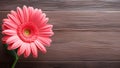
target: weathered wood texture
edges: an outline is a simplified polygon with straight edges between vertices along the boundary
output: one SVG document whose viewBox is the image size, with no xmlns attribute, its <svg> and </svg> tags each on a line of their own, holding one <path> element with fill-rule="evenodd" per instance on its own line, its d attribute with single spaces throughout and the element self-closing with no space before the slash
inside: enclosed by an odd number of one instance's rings
<svg viewBox="0 0 120 68">
<path fill-rule="evenodd" d="M 120 10 L 120 0 L 10 0 L 0 0 L 0 21 L 7 16 L 7 15 L 10 11 L 11 10 L 15 10 L 17 6 L 18 6 L 22 7 L 23 5 L 32 6 L 34 7 L 43 9 L 44 11 L 50 19 L 49 23 L 54 25 L 53 31 L 54 29 L 55 34 L 52 38 L 53 41 L 51 47 L 47 48 L 48 52 L 44 55 L 39 52 L 39 56 L 37 59 L 33 59 L 31 55 L 29 58 L 24 58 L 21 56 L 17 65 L 16 68 L 120 68 Z M 4 50 L 1 41 L 0 44 L 0 66 L 3 68 L 10 68 L 11 61 L 11 57 L 8 56 Z M 2 37 L 1 33 L 0 37 Z"/>
<path fill-rule="evenodd" d="M 53 38 L 53 42 L 51 47 L 48 48 L 48 50 L 47 54 L 43 55 L 42 55 L 38 58 L 39 60 L 56 61 L 82 61 L 87 60 L 85 61 L 89 60 L 87 61 L 93 60 L 97 61 L 98 60 L 102 61 L 107 60 L 120 60 L 120 52 L 119 54 L 120 48 L 119 44 L 120 40 L 117 38 L 120 37 L 120 32 L 87 32 L 71 31 L 55 31 L 55 35 L 56 34 Z M 20 62 L 22 60 L 31 60 L 31 58 L 25 59 L 21 58 Z"/>
<path fill-rule="evenodd" d="M 43 9 L 44 10 L 71 10 L 69 11 L 74 10 L 118 10 L 116 11 L 120 10 L 119 8 L 120 6 L 120 0 L 10 0 L 12 1 L 6 0 L 1 0 L 0 2 L 0 6 L 3 8 L 0 8 L 0 10 L 9 10 L 14 9 L 18 6 L 29 5 L 27 6 L 32 6 Z"/>
<path fill-rule="evenodd" d="M 86 61 L 88 62 L 84 61 L 79 61 L 75 62 L 77 61 L 73 62 L 75 61 L 70 62 L 64 61 L 60 62 L 62 61 L 57 62 L 55 61 L 56 62 L 50 61 L 51 62 L 47 61 L 49 62 L 46 61 L 44 62 L 18 62 L 16 66 L 16 68 L 120 68 L 120 62 L 118 61 L 111 61 L 113 62 L 105 61 Z M 11 65 L 8 63 L 2 63 L 1 68 L 11 68 L 9 66 Z"/>
<path fill-rule="evenodd" d="M 54 30 L 89 30 L 87 31 L 91 30 L 89 31 L 93 30 L 91 31 L 96 30 L 104 30 L 108 31 L 106 30 L 111 31 L 120 30 L 119 27 L 120 29 L 120 11 L 44 11 L 50 19 L 49 23 L 54 25 Z M 0 14 L 0 20 L 1 22 L 3 18 L 6 18 L 7 14 L 11 12 L 9 11 L 1 11 Z"/>
<path fill-rule="evenodd" d="M 31 57 L 30 57 L 26 59 L 21 57 L 20 60 L 21 61 L 35 61 L 33 60 L 38 61 L 40 60 L 45 61 L 85 61 L 83 60 L 88 61 L 99 61 L 116 60 L 116 61 L 120 60 L 120 51 L 119 53 L 120 49 L 119 42 L 120 42 L 119 38 L 120 36 L 120 32 L 87 32 L 71 31 L 55 31 L 55 33 L 56 35 L 52 38 L 53 40 L 52 46 L 46 49 L 48 50 L 47 54 L 43 55 L 40 52 L 38 59 L 34 59 Z M 7 59 L 3 59 L 3 60 L 1 58 L 1 61 L 7 61 Z M 3 58 L 5 57 L 0 57 Z"/>
</svg>

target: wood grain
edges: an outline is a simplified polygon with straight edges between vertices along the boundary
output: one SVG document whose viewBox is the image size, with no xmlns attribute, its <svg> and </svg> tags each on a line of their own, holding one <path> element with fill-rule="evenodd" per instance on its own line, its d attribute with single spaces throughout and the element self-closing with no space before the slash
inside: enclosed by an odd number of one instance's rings
<svg viewBox="0 0 120 68">
<path fill-rule="evenodd" d="M 41 61 L 37 62 L 18 62 L 16 66 L 16 68 L 120 68 L 120 62 L 118 61 L 110 61 L 112 62 L 106 61 L 77 61 L 79 62 L 70 61 L 72 62 L 68 61 L 58 61 L 60 62 L 54 61 L 46 61 L 44 62 Z M 7 63 L 1 63 L 0 66 L 1 64 L 1 68 L 10 68 L 10 64 L 6 62 Z"/>
<path fill-rule="evenodd" d="M 119 47 L 120 42 L 119 37 L 120 39 L 120 32 L 87 32 L 71 31 L 55 31 L 55 34 L 53 38 L 52 37 L 53 41 L 52 46 L 48 48 L 48 50 L 47 54 L 43 55 L 39 54 L 39 58 L 37 59 L 33 59 L 37 61 L 37 60 L 48 61 L 94 61 L 92 60 L 97 61 L 118 60 L 116 61 L 120 60 L 120 45 Z M 26 60 L 25 61 L 33 60 L 32 57 L 27 58 L 29 59 L 25 59 L 21 58 L 20 61 Z"/>
<path fill-rule="evenodd" d="M 85 61 L 71 62 L 58 62 L 54 61 L 56 62 L 50 61 L 51 62 L 47 61 L 49 62 L 18 62 L 16 66 L 16 68 L 120 68 L 120 62 L 118 61 L 110 61 L 112 62 L 106 61 Z M 10 68 L 9 63 L 5 63 L 0 67 L 5 68 Z"/>
<path fill-rule="evenodd" d="M 10 10 L 15 10 L 17 6 L 18 6 L 22 7 L 23 5 L 32 6 L 36 8 L 41 8 L 47 15 L 50 19 L 49 23 L 54 25 L 53 31 L 54 29 L 55 34 L 52 38 L 53 42 L 52 41 L 51 47 L 47 47 L 47 51 L 49 51 L 45 54 L 41 54 L 43 53 L 39 52 L 39 56 L 37 59 L 33 59 L 33 57 L 31 56 L 27 58 L 23 58 L 23 56 L 18 57 L 20 58 L 16 66 L 16 68 L 120 68 L 120 8 L 119 10 L 120 4 L 120 0 L 10 0 L 0 0 L 0 26 L 1 26 L 3 17 L 4 18 L 6 18 L 7 14 L 10 13 Z M 10 68 L 13 59 L 8 55 L 6 53 L 2 45 L 2 43 L 0 40 L 0 68 Z M 2 38 L 2 34 L 0 32 L 0 38 Z M 0 27 L 0 30 L 1 32 L 1 28 Z"/>
<path fill-rule="evenodd" d="M 46 11 L 50 10 L 54 11 L 55 10 L 69 10 L 67 11 L 76 10 L 99 10 L 97 11 L 102 10 L 114 10 L 119 11 L 120 9 L 119 10 L 120 4 L 120 0 L 10 0 L 12 1 L 6 0 L 0 0 L 0 7 L 3 7 L 1 8 L 0 9 L 1 10 L 10 10 L 14 9 L 18 6 L 22 7 L 23 5 L 32 6 L 38 8 L 40 8 L 44 10 L 48 10 Z"/>
<path fill-rule="evenodd" d="M 46 49 L 48 50 L 47 54 L 41 54 L 39 51 L 39 55 L 38 59 L 33 59 L 33 57 L 26 58 L 26 59 L 21 56 L 20 60 L 18 61 L 112 61 L 114 60 L 119 61 L 120 59 L 120 45 L 119 47 L 120 41 L 120 32 L 87 32 L 71 31 L 55 31 L 55 35 L 52 37 L 53 41 L 52 46 Z M 0 52 L 3 52 L 3 53 L 0 53 L 1 57 L 0 57 L 2 62 L 7 61 L 8 61 L 9 56 L 8 58 L 4 53 L 3 51 L 2 45 L 0 48 L 1 51 Z"/>
<path fill-rule="evenodd" d="M 96 61 L 98 62 L 94 61 L 83 61 L 73 62 L 75 61 L 71 62 L 73 61 L 69 62 L 70 61 L 66 62 L 55 62 L 57 61 L 53 62 L 52 61 L 50 62 L 36 62 L 32 63 L 28 62 L 21 62 L 23 63 L 19 62 L 16 67 L 17 68 L 23 68 L 21 67 L 28 68 L 34 68 L 35 65 L 36 67 L 37 68 L 120 68 L 120 62 L 118 61 L 110 61 L 112 62 L 106 61 Z"/>
<path fill-rule="evenodd" d="M 49 23 L 54 25 L 54 30 L 73 30 L 88 31 L 120 31 L 120 12 L 118 11 L 44 11 L 50 19 Z M 1 22 L 3 18 L 7 18 L 6 17 L 9 12 L 7 11 L 0 11 L 0 20 Z"/>
</svg>

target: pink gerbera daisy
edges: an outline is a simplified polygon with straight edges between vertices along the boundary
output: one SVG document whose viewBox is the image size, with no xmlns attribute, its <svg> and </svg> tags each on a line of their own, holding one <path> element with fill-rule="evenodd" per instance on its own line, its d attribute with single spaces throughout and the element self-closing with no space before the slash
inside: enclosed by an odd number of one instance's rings
<svg viewBox="0 0 120 68">
<path fill-rule="evenodd" d="M 48 18 L 46 18 L 46 14 L 44 13 L 42 13 L 41 9 L 34 9 L 33 7 L 29 7 L 23 6 L 23 9 L 22 9 L 18 7 L 17 6 L 17 11 L 13 11 L 13 9 L 10 14 L 7 15 L 8 18 L 4 19 L 3 18 L 2 30 L 3 28 L 2 34 L 3 32 L 4 36 L 2 40 L 7 44 L 8 44 L 8 50 L 11 50 L 18 49 L 17 52 L 18 56 L 22 55 L 23 53 L 24 55 L 24 57 L 28 57 L 30 54 L 31 52 L 33 55 L 33 57 L 37 57 L 38 55 L 37 51 L 38 49 L 43 52 L 41 53 L 46 53 L 46 49 L 45 46 L 50 46 L 51 39 L 49 37 L 53 35 L 52 28 L 53 26 L 49 24 L 47 24 L 48 20 Z"/>
</svg>

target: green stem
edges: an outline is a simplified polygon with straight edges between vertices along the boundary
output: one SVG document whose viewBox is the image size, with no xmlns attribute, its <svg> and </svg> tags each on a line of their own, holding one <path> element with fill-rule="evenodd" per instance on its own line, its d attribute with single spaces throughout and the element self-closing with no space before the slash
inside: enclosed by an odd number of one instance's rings
<svg viewBox="0 0 120 68">
<path fill-rule="evenodd" d="M 18 56 L 16 52 L 16 50 L 7 50 L 8 45 L 7 44 L 3 44 L 7 53 L 12 56 L 12 57 L 14 60 L 14 61 L 11 68 L 15 68 L 15 66 L 18 60 Z"/>
<path fill-rule="evenodd" d="M 12 65 L 12 68 L 15 68 L 15 66 L 18 60 L 18 56 L 17 55 Z"/>
</svg>

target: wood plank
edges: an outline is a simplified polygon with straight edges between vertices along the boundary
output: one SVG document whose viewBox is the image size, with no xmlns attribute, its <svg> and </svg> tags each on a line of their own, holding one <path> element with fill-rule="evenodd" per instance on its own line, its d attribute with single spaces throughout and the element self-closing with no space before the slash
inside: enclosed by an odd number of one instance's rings
<svg viewBox="0 0 120 68">
<path fill-rule="evenodd" d="M 49 23 L 54 25 L 54 30 L 73 30 L 75 29 L 85 31 L 92 31 L 90 30 L 97 31 L 120 31 L 120 11 L 44 11 L 50 19 Z M 8 11 L 0 11 L 0 21 L 7 16 Z"/>
<path fill-rule="evenodd" d="M 26 60 L 24 61 L 35 60 L 39 60 L 46 61 L 44 60 L 51 61 L 81 61 L 81 60 L 83 61 L 102 60 L 100 61 L 105 60 L 115 60 L 119 61 L 120 59 L 120 45 L 119 47 L 120 41 L 120 32 L 87 32 L 71 31 L 55 31 L 55 34 L 53 38 L 52 37 L 53 41 L 52 46 L 48 48 L 48 50 L 47 54 L 43 55 L 39 54 L 39 58 L 37 59 L 32 59 L 32 57 L 30 57 L 27 59 L 21 58 L 20 61 Z"/>
<path fill-rule="evenodd" d="M 40 53 L 42 52 L 39 52 L 39 57 L 37 59 L 33 59 L 33 57 L 31 56 L 28 58 L 24 58 L 21 56 L 19 61 L 114 61 L 112 60 L 120 61 L 120 32 L 91 32 L 93 31 L 89 32 L 73 31 L 55 31 L 55 35 L 52 37 L 53 41 L 53 42 L 51 46 L 52 47 L 47 48 L 48 51 L 46 55 Z M 0 45 L 0 59 L 2 62 L 6 62 L 10 60 L 11 60 L 4 52 L 3 46 L 2 46 L 0 42 L 1 47 Z"/>
<path fill-rule="evenodd" d="M 24 5 L 32 6 L 43 9 L 44 10 L 53 10 L 51 11 L 56 10 L 69 10 L 67 11 L 72 10 L 99 10 L 97 11 L 102 10 L 118 10 L 116 11 L 120 10 L 119 8 L 120 6 L 120 0 L 11 0 L 13 1 L 5 0 L 0 0 L 0 6 L 3 8 L 0 8 L 0 10 L 9 10 L 14 9 L 18 6 L 20 6 L 20 7 Z"/>
<path fill-rule="evenodd" d="M 26 62 L 22 61 L 24 62 L 19 62 L 16 64 L 16 68 L 120 68 L 120 61 L 47 61 L 43 62 L 39 61 L 35 61 L 29 62 L 31 61 L 27 62 Z M 10 68 L 10 63 L 4 62 L 6 63 L 1 62 L 3 63 L 0 63 L 1 68 Z"/>
<path fill-rule="evenodd" d="M 68 62 L 70 61 L 63 62 L 57 61 L 59 62 L 56 61 L 54 62 L 19 62 L 16 67 L 19 68 L 24 68 L 22 67 L 27 68 L 120 68 L 120 61 L 83 61 L 73 62 L 75 61 Z"/>
</svg>

